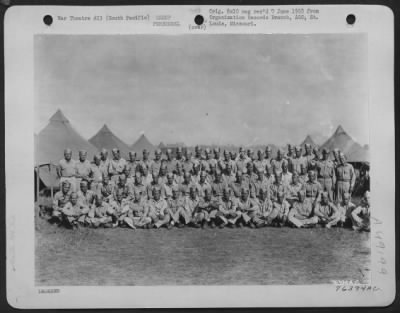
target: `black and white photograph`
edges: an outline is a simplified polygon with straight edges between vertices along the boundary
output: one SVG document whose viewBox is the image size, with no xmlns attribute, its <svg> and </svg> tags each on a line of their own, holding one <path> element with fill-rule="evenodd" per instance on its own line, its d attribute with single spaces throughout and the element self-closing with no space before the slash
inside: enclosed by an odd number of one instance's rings
<svg viewBox="0 0 400 313">
<path fill-rule="evenodd" d="M 380 25 L 372 16 L 387 16 L 387 10 L 353 7 L 351 12 L 339 6 L 282 8 L 266 7 L 217 8 L 201 7 L 152 7 L 96 9 L 92 8 L 29 8 L 11 14 L 28 20 L 16 30 L 30 40 L 23 43 L 6 36 L 6 85 L 6 116 L 7 167 L 8 171 L 7 192 L 19 197 L 7 197 L 8 270 L 18 279 L 8 281 L 9 302 L 23 301 L 22 307 L 144 307 L 265 306 L 388 305 L 394 290 L 394 171 L 394 136 L 391 64 L 393 43 L 369 25 Z M 81 306 L 70 302 L 73 297 L 88 292 Z M 32 22 L 34 29 L 26 27 L 35 15 L 40 17 L 40 23 Z M 22 76 L 25 93 L 15 86 Z M 388 30 L 392 22 L 388 17 L 381 27 Z M 316 299 L 306 296 L 319 291 L 322 297 Z M 131 300 L 120 300 L 131 293 L 135 294 Z M 111 296 L 99 299 L 102 290 Z M 21 59 L 24 46 L 28 57 Z M 349 19 L 347 12 L 354 13 L 354 20 Z M 23 128 L 16 118 L 26 121 Z M 154 302 L 151 293 L 160 295 Z"/>
<path fill-rule="evenodd" d="M 35 37 L 35 154 L 37 187 L 35 246 L 35 283 L 41 285 L 165 285 L 318 284 L 341 280 L 369 281 L 370 243 L 370 208 L 367 65 L 366 36 L 361 34 L 275 35 L 242 35 L 226 34 L 197 37 L 152 35 L 116 36 L 41 35 Z"/>
</svg>

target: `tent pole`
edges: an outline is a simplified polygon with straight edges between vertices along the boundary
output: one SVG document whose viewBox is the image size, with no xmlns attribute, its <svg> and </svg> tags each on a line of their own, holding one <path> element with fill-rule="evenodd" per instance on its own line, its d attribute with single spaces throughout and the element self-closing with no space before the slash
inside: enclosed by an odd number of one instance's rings
<svg viewBox="0 0 400 313">
<path fill-rule="evenodd" d="M 39 201 L 39 184 L 40 180 L 39 175 L 39 166 L 37 166 L 36 169 L 36 201 Z"/>
<path fill-rule="evenodd" d="M 53 185 L 51 182 L 51 188 L 50 186 L 51 194 L 51 200 L 53 203 Z M 49 171 L 51 177 L 51 165 L 49 165 Z"/>
</svg>

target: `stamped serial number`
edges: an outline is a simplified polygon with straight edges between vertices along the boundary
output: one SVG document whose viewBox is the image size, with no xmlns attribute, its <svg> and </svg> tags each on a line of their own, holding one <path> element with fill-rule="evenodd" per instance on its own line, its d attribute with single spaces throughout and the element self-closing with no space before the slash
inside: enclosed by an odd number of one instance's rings
<svg viewBox="0 0 400 313">
<path fill-rule="evenodd" d="M 39 289 L 38 292 L 40 294 L 49 294 L 60 293 L 60 289 Z"/>
</svg>

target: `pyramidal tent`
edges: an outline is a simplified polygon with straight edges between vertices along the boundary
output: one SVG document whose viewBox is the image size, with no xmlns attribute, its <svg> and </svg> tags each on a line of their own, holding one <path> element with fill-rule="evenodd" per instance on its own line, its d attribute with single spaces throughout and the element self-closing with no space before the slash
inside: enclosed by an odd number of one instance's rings
<svg viewBox="0 0 400 313">
<path fill-rule="evenodd" d="M 138 156 L 141 157 L 142 155 L 143 150 L 145 149 L 152 154 L 153 154 L 156 149 L 156 148 L 147 138 L 144 134 L 141 134 L 137 141 L 131 146 L 131 150 L 137 152 Z"/>
<path fill-rule="evenodd" d="M 326 148 L 330 151 L 334 149 L 338 149 L 343 152 L 346 156 L 349 162 L 364 162 L 368 161 L 369 157 L 368 149 L 363 148 L 360 144 L 353 140 L 346 132 L 340 124 L 334 133 L 321 147 L 321 149 Z"/>
<path fill-rule="evenodd" d="M 86 150 L 88 154 L 88 159 L 92 160 L 93 156 L 98 152 L 97 148 L 90 143 L 79 134 L 64 115 L 60 109 L 50 118 L 48 125 L 35 136 L 35 164 L 47 164 L 49 163 L 58 164 L 59 160 L 63 158 L 64 149 L 69 148 L 72 150 L 72 157 L 76 159 L 78 156 L 78 150 Z"/>
<path fill-rule="evenodd" d="M 311 136 L 309 135 L 306 136 L 306 137 L 300 145 L 301 146 L 303 147 L 305 144 L 309 144 L 313 147 L 317 146 L 316 145 Z"/>
<path fill-rule="evenodd" d="M 128 157 L 128 154 L 130 150 L 129 146 L 120 139 L 111 131 L 107 125 L 104 125 L 93 137 L 89 139 L 89 142 L 95 146 L 99 151 L 104 148 L 108 150 L 115 149 L 113 148 L 118 148 L 120 151 L 121 157 L 126 158 Z"/>
</svg>

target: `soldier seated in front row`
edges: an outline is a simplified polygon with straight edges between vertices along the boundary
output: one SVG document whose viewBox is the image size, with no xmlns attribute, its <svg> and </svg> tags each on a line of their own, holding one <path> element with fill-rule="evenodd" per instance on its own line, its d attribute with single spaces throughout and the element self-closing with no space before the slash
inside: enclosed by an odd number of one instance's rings
<svg viewBox="0 0 400 313">
<path fill-rule="evenodd" d="M 62 215 L 62 221 L 65 226 L 69 228 L 76 228 L 81 225 L 82 226 L 86 225 L 86 219 L 89 212 L 89 208 L 78 201 L 78 196 L 76 192 L 72 192 L 71 195 L 70 200 L 64 207 L 61 211 Z"/>
<path fill-rule="evenodd" d="M 49 221 L 52 222 L 57 223 L 61 223 L 62 219 L 62 210 L 66 204 L 70 201 L 71 191 L 71 183 L 66 180 L 62 182 L 61 186 L 62 186 L 60 191 L 59 191 L 54 195 L 52 211 L 52 215 Z"/>
<path fill-rule="evenodd" d="M 313 203 L 311 199 L 305 197 L 305 190 L 299 190 L 297 195 L 298 200 L 294 202 L 292 207 L 289 212 L 288 217 L 288 223 L 298 228 L 307 228 L 315 226 L 318 222 L 318 217 L 313 215 Z"/>
<path fill-rule="evenodd" d="M 93 205 L 91 209 L 88 214 L 88 219 L 90 223 L 90 226 L 94 228 L 102 227 L 109 228 L 107 227 L 112 227 L 112 209 L 111 211 L 110 206 L 107 202 L 103 201 L 103 197 L 101 194 L 97 194 L 96 196 L 95 194 L 95 200 Z"/>
<path fill-rule="evenodd" d="M 318 220 L 319 224 L 324 226 L 327 228 L 331 228 L 332 226 L 336 226 L 336 225 L 340 220 L 340 214 L 337 208 L 333 203 L 329 201 L 329 194 L 326 192 L 322 192 L 321 195 L 321 200 L 316 202 L 315 204 L 314 211 L 314 215 L 318 217 L 319 221 Z"/>
<path fill-rule="evenodd" d="M 370 232 L 370 217 L 371 213 L 370 208 L 370 195 L 369 191 L 367 191 L 364 196 L 359 206 L 353 210 L 350 216 L 352 221 L 353 226 L 352 226 L 354 230 Z"/>
</svg>

